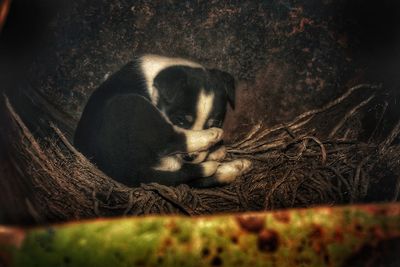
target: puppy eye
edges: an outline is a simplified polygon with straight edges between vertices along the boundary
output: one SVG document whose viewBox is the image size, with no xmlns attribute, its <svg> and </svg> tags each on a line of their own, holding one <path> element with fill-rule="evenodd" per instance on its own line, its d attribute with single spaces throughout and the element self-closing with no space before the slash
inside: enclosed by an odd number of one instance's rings
<svg viewBox="0 0 400 267">
<path fill-rule="evenodd" d="M 192 123 L 193 121 L 193 116 L 189 115 L 185 115 L 184 117 L 187 122 Z"/>
<path fill-rule="evenodd" d="M 185 124 L 185 122 L 183 118 L 179 118 L 175 120 L 175 124 L 179 126 L 184 126 Z"/>
<path fill-rule="evenodd" d="M 189 126 L 193 121 L 193 117 L 189 115 L 179 115 L 181 116 L 177 116 L 173 119 L 173 123 L 176 125 L 184 128 Z"/>
<path fill-rule="evenodd" d="M 214 127 L 221 128 L 222 126 L 222 121 L 214 119 L 209 119 L 207 122 L 207 127 L 209 128 Z"/>
</svg>

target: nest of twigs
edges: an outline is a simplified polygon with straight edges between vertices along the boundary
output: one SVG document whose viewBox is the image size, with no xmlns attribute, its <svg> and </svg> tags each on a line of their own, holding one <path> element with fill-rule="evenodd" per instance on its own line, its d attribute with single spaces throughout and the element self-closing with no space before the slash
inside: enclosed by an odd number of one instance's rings
<svg viewBox="0 0 400 267">
<path fill-rule="evenodd" d="M 222 187 L 205 189 L 193 189 L 186 185 L 171 187 L 155 184 L 144 184 L 136 188 L 129 188 L 115 181 L 101 172 L 73 147 L 61 131 L 52 123 L 51 127 L 54 132 L 54 137 L 41 139 L 34 137 L 5 96 L 3 110 L 9 125 L 5 135 L 12 160 L 21 177 L 19 185 L 30 192 L 26 200 L 31 213 L 38 222 L 54 221 L 101 216 L 156 214 L 166 214 L 177 213 L 191 215 L 227 212 L 248 211 L 327 204 L 337 204 L 367 201 L 371 190 L 382 179 L 386 179 L 381 170 L 385 168 L 391 168 L 390 175 L 394 176 L 391 195 L 385 197 L 390 200 L 397 200 L 399 192 L 398 172 L 399 150 L 395 141 L 400 131 L 400 123 L 395 124 L 384 137 L 379 132 L 388 104 L 376 95 L 381 90 L 378 86 L 360 85 L 349 89 L 345 94 L 321 108 L 305 112 L 289 122 L 269 127 L 260 123 L 254 126 L 252 130 L 232 144 L 228 144 L 228 158 L 243 157 L 251 159 L 254 164 L 253 170 L 233 183 Z M 378 102 L 380 118 L 367 139 L 361 141 L 362 119 L 366 110 L 376 107 Z"/>
</svg>

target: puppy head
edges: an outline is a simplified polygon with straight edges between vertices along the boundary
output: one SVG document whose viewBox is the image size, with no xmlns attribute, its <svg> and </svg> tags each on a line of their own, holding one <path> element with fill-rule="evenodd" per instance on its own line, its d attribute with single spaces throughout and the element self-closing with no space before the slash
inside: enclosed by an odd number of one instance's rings
<svg viewBox="0 0 400 267">
<path fill-rule="evenodd" d="M 235 104 L 235 86 L 233 77 L 229 74 L 220 70 L 212 69 L 196 68 L 185 66 L 172 66 L 163 70 L 155 77 L 153 85 L 156 90 L 158 95 L 157 106 L 168 118 L 173 124 L 184 129 L 199 130 L 207 129 L 213 127 L 221 128 L 225 117 L 226 110 L 228 103 L 233 109 Z"/>
<path fill-rule="evenodd" d="M 153 85 L 158 95 L 157 107 L 162 111 L 173 124 L 181 128 L 195 130 L 202 130 L 214 127 L 221 128 L 225 117 L 226 110 L 228 103 L 233 109 L 235 104 L 235 85 L 234 78 L 228 73 L 215 69 L 196 68 L 185 66 L 172 66 L 163 70 L 155 77 Z M 195 153 L 185 156 L 185 160 L 194 163 L 201 163 L 206 157 L 208 152 L 204 151 Z"/>
</svg>

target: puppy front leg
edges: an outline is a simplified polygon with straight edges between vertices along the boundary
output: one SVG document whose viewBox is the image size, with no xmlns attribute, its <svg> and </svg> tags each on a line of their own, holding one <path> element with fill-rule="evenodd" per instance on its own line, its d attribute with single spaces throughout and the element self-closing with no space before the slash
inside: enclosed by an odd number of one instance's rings
<svg viewBox="0 0 400 267">
<path fill-rule="evenodd" d="M 208 149 L 217 143 L 222 140 L 223 130 L 219 128 L 212 128 L 204 130 L 198 130 L 200 131 L 182 129 L 178 127 L 174 127 L 175 131 L 176 131 L 184 135 L 186 147 L 186 151 L 181 152 L 191 153 L 196 152 L 203 151 Z"/>
<path fill-rule="evenodd" d="M 204 162 L 200 164 L 184 163 L 179 161 L 178 157 L 170 157 L 163 159 L 161 164 L 155 167 L 150 170 L 144 172 L 143 177 L 149 177 L 153 181 L 161 184 L 174 186 L 185 183 L 188 183 L 193 180 L 214 175 L 217 171 L 220 164 L 219 162 L 213 161 Z"/>
<path fill-rule="evenodd" d="M 209 161 L 220 161 L 224 160 L 227 154 L 226 146 L 222 145 L 211 151 L 210 152 L 207 157 L 206 160 Z"/>
<path fill-rule="evenodd" d="M 239 159 L 224 163 L 220 163 L 215 173 L 211 176 L 194 180 L 189 183 L 191 186 L 200 188 L 217 186 L 227 184 L 232 182 L 238 177 L 246 173 L 251 170 L 252 165 L 250 160 L 245 159 Z"/>
</svg>

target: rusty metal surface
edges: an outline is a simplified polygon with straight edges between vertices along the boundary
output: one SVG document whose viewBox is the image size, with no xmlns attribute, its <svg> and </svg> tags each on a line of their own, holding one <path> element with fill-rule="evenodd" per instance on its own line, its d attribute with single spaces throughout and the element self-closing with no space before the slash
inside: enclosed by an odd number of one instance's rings
<svg viewBox="0 0 400 267">
<path fill-rule="evenodd" d="M 191 218 L 175 216 L 110 219 L 63 224 L 31 229 L 0 228 L 0 254 L 3 264 L 10 266 L 208 266 L 355 266 L 362 266 L 373 256 L 381 260 L 380 256 L 381 250 L 374 250 L 386 245 L 386 251 L 392 254 L 390 266 L 400 263 L 391 248 L 399 247 L 400 235 L 400 204 L 373 205 L 334 207 L 325 207 L 264 213 L 241 214 Z"/>
<path fill-rule="evenodd" d="M 7 15 L 10 7 L 11 1 L 12 0 L 1 0 L 0 5 L 0 31 L 1 31 L 6 20 Z"/>
</svg>

